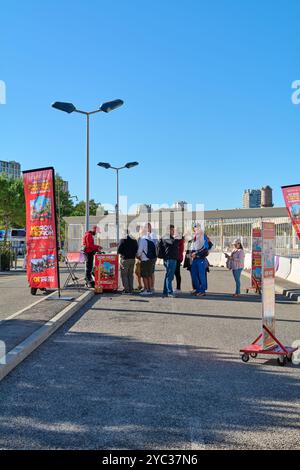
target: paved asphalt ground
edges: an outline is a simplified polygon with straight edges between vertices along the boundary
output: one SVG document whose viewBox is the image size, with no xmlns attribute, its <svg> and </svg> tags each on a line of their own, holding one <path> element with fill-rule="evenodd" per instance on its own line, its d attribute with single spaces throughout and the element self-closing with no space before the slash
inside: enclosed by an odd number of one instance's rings
<svg viewBox="0 0 300 470">
<path fill-rule="evenodd" d="M 7 273 L 0 273 L 0 320 L 7 318 L 10 315 L 32 304 L 44 296 L 42 292 L 38 291 L 36 296 L 31 296 L 26 274 L 24 271 L 12 271 Z M 67 277 L 66 269 L 61 267 L 61 285 L 63 285 Z M 84 270 L 78 270 L 80 277 L 84 277 Z"/>
<path fill-rule="evenodd" d="M 209 295 L 205 298 L 194 298 L 187 294 L 190 287 L 188 274 L 184 272 L 184 294 L 178 299 L 162 299 L 158 292 L 154 298 L 133 297 L 120 295 L 96 297 L 14 371 L 0 383 L 0 449 L 247 449 L 300 449 L 300 366 L 291 365 L 281 368 L 275 361 L 262 358 L 243 364 L 239 357 L 239 348 L 255 338 L 260 329 L 261 307 L 259 298 L 254 293 L 239 300 L 232 299 L 233 282 L 230 271 L 215 268 L 209 275 Z M 300 337 L 300 306 L 282 297 L 277 297 L 277 335 L 289 344 Z M 157 286 L 161 287 L 163 272 L 161 267 L 157 275 Z"/>
</svg>

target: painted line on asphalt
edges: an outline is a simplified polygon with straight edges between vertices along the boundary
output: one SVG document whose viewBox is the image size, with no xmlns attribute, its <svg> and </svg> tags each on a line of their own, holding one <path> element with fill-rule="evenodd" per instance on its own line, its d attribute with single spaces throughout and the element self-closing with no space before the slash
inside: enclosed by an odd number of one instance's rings
<svg viewBox="0 0 300 470">
<path fill-rule="evenodd" d="M 34 306 L 38 304 L 57 293 L 58 291 L 56 290 L 50 294 L 46 296 L 46 295 L 40 299 L 26 307 L 5 318 L 0 320 L 0 324 L 3 322 L 10 320 L 18 316 L 27 310 Z"/>
<path fill-rule="evenodd" d="M 72 302 L 60 312 L 52 319 L 46 323 L 18 345 L 6 354 L 6 356 L 1 358 L 0 365 L 0 381 L 25 359 L 46 340 L 59 328 L 73 315 L 79 311 L 94 295 L 94 291 L 87 291 L 74 301 Z"/>
</svg>

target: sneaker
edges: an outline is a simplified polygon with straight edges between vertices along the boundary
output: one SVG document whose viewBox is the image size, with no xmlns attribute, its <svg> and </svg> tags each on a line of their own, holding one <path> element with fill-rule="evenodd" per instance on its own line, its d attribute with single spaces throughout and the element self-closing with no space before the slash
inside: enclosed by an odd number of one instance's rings
<svg viewBox="0 0 300 470">
<path fill-rule="evenodd" d="M 181 293 L 181 289 L 177 289 L 173 292 L 175 292 L 175 294 L 180 294 Z"/>
<path fill-rule="evenodd" d="M 151 292 L 145 290 L 141 292 L 140 295 L 143 296 L 147 296 L 151 295 Z"/>
</svg>

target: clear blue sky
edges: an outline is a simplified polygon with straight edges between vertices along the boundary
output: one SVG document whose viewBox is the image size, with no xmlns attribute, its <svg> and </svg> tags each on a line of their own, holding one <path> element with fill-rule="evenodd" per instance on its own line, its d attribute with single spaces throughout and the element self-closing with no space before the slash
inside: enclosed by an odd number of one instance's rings
<svg viewBox="0 0 300 470">
<path fill-rule="evenodd" d="M 116 165 L 137 159 L 140 163 L 139 168 L 123 171 L 120 192 L 129 196 L 129 202 L 168 203 L 183 199 L 192 203 L 204 203 L 207 209 L 240 207 L 243 190 L 269 184 L 274 188 L 276 205 L 283 205 L 280 185 L 300 182 L 300 107 L 291 103 L 291 82 L 300 78 L 300 39 L 299 32 L 300 2 L 296 0 L 134 0 L 44 0 L 11 0 L 1 4 L 0 54 L 0 79 L 5 81 L 7 88 L 7 105 L 0 105 L 0 159 L 20 161 L 23 169 L 52 165 L 69 183 L 71 193 L 84 199 L 85 130 L 83 117 L 75 114 L 69 115 L 52 109 L 50 105 L 54 100 L 69 101 L 84 109 L 93 109 L 106 100 L 121 98 L 126 102 L 123 107 L 107 115 L 103 113 L 94 116 L 91 128 L 91 196 L 100 202 L 113 202 L 115 198 L 115 181 L 113 173 L 96 167 L 98 161 L 108 161 Z"/>
</svg>

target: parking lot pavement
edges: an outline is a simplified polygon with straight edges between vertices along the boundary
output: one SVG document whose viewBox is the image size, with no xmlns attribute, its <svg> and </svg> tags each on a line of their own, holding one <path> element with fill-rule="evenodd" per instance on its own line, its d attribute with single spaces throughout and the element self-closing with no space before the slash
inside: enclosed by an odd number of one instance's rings
<svg viewBox="0 0 300 470">
<path fill-rule="evenodd" d="M 20 310 L 25 308 L 44 297 L 43 291 L 38 291 L 36 296 L 32 296 L 29 289 L 26 274 L 24 271 L 11 271 L 7 273 L 0 273 L 0 320 L 4 319 Z M 61 268 L 61 285 L 63 286 L 67 276 L 66 268 Z M 80 277 L 85 275 L 83 270 L 78 270 Z"/>
<path fill-rule="evenodd" d="M 153 298 L 116 295 L 97 296 L 22 364 L 0 383 L 0 448 L 5 449 L 216 449 L 299 449 L 300 403 L 299 365 L 279 367 L 274 359 L 260 358 L 245 364 L 240 361 L 239 348 L 255 338 L 260 329 L 261 309 L 260 298 L 252 293 L 237 300 L 232 298 L 233 282 L 231 273 L 223 269 L 213 269 L 209 276 L 209 294 L 204 298 L 195 298 L 189 295 L 190 279 L 185 271 L 183 286 L 185 292 L 175 299 L 163 299 L 158 291 Z M 300 337 L 300 306 L 277 295 L 277 333 L 281 340 L 289 344 Z M 156 277 L 158 289 L 162 284 L 163 272 L 160 267 Z M 243 278 L 244 288 L 248 281 Z"/>
</svg>

